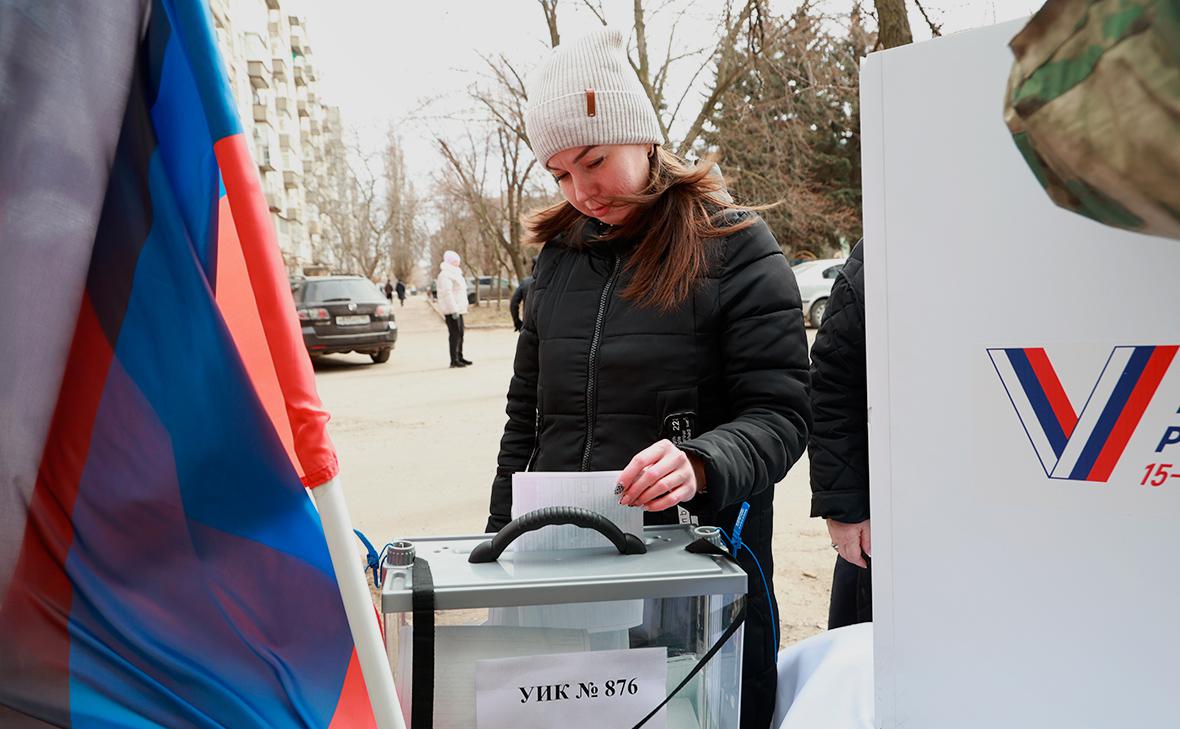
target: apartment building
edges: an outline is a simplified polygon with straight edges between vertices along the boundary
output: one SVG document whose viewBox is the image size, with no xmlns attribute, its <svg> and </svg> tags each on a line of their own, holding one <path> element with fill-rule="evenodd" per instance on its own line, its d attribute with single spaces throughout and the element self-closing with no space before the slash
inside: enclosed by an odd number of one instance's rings
<svg viewBox="0 0 1180 729">
<path fill-rule="evenodd" d="M 324 105 L 320 99 L 313 53 L 305 20 L 291 8 L 292 0 L 211 0 L 210 6 L 219 45 L 256 164 L 286 265 L 291 274 L 327 273 L 334 265 L 329 247 L 322 243 L 329 210 L 320 210 L 329 189 L 324 180 L 330 155 L 342 153 L 343 141 L 339 109 Z"/>
</svg>

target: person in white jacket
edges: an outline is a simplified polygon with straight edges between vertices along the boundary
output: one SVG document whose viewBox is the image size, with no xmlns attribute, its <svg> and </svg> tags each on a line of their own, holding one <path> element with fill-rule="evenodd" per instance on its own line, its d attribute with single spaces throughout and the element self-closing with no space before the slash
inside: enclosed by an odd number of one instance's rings
<svg viewBox="0 0 1180 729">
<path fill-rule="evenodd" d="M 448 330 L 451 368 L 464 367 L 474 363 L 463 357 L 463 346 L 464 328 L 463 317 L 468 309 L 466 282 L 459 267 L 461 260 L 459 254 L 448 249 L 444 254 L 437 280 L 437 300 L 438 306 L 445 319 Z"/>
</svg>

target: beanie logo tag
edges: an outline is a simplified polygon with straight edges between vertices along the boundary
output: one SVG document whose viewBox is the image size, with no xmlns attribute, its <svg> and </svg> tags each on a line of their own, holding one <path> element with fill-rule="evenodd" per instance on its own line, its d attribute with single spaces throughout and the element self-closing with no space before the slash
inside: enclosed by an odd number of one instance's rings
<svg viewBox="0 0 1180 729">
<path fill-rule="evenodd" d="M 586 115 L 589 117 L 596 117 L 596 100 L 595 91 L 592 87 L 585 90 L 586 98 Z"/>
</svg>

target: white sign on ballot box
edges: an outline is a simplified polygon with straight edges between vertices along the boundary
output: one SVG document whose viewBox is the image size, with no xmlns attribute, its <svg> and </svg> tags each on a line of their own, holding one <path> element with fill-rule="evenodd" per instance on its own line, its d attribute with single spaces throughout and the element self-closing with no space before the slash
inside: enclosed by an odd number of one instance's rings
<svg viewBox="0 0 1180 729">
<path fill-rule="evenodd" d="M 592 729 L 633 726 L 665 699 L 667 678 L 667 648 L 631 649 L 478 661 L 476 665 L 476 693 L 477 729 L 549 729 L 560 726 L 564 729 Z M 665 710 L 661 710 L 644 727 L 665 729 Z"/>
</svg>

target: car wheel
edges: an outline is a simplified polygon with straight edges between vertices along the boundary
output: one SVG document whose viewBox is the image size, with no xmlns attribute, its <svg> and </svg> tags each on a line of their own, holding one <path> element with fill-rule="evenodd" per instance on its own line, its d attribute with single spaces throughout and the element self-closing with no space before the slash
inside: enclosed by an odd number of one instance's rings
<svg viewBox="0 0 1180 729">
<path fill-rule="evenodd" d="M 827 300 L 825 297 L 813 303 L 810 309 L 809 318 L 812 327 L 818 328 L 822 322 L 823 317 L 826 310 Z"/>
<path fill-rule="evenodd" d="M 374 353 L 370 354 L 373 363 L 378 364 L 387 362 L 390 358 L 391 354 L 391 349 L 387 348 Z"/>
</svg>

